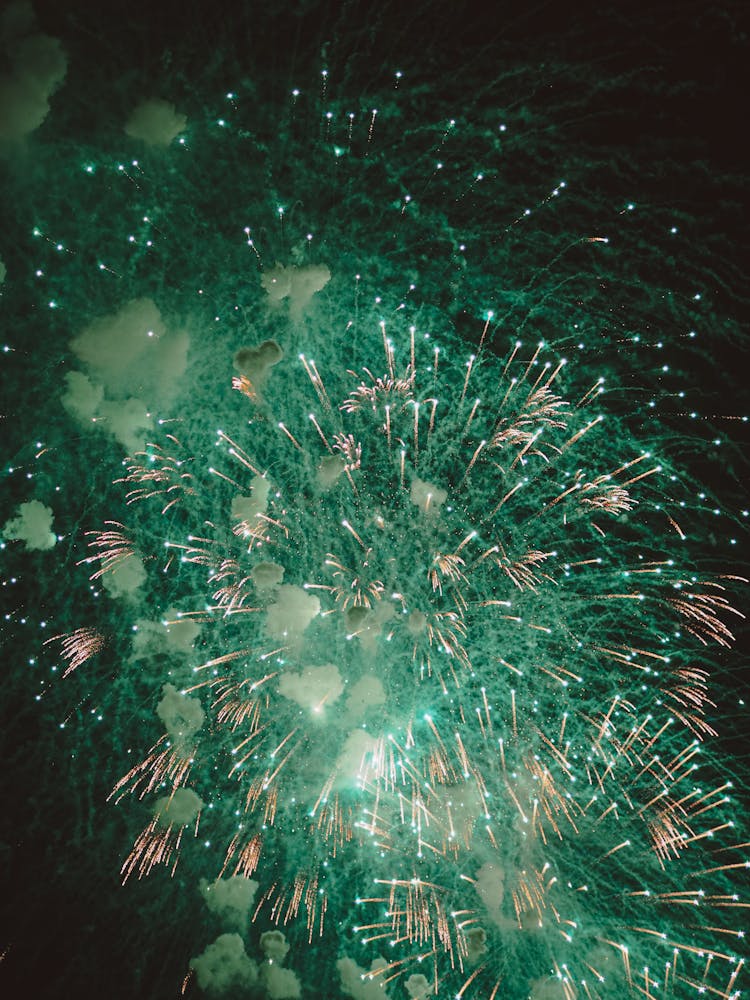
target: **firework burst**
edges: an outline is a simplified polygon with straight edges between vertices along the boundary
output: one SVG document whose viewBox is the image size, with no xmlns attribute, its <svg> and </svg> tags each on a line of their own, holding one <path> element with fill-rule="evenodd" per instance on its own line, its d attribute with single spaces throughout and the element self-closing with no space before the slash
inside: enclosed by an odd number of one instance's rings
<svg viewBox="0 0 750 1000">
<path fill-rule="evenodd" d="M 174 550 L 208 590 L 205 610 L 186 606 L 179 613 L 200 625 L 203 647 L 216 651 L 174 690 L 167 734 L 117 786 L 116 794 L 211 795 L 213 841 L 224 827 L 225 848 L 215 875 L 254 877 L 260 885 L 254 917 L 288 928 L 301 916 L 308 941 L 325 935 L 325 917 L 341 920 L 341 872 L 367 871 L 343 906 L 372 914 L 355 927 L 363 950 L 389 954 L 372 981 L 425 976 L 424 995 L 485 995 L 526 978 L 532 997 L 683 996 L 689 987 L 731 996 L 741 963 L 735 952 L 746 904 L 727 888 L 726 875 L 746 857 L 726 816 L 730 785 L 699 777 L 700 740 L 710 736 L 708 679 L 687 639 L 726 644 L 733 608 L 720 581 L 696 577 L 650 541 L 654 517 L 664 518 L 663 466 L 653 455 L 613 453 L 612 442 L 624 439 L 616 417 L 607 418 L 596 387 L 580 386 L 564 361 L 515 341 L 502 361 L 482 346 L 466 358 L 414 326 L 392 339 L 381 320 L 376 354 L 330 371 L 305 356 L 279 359 L 260 396 L 250 381 L 236 384 L 250 409 L 242 435 L 216 435 L 223 461 L 206 468 L 192 460 L 187 500 L 211 494 L 215 514 L 181 541 L 165 521 L 167 559 L 149 552 L 148 564 L 169 571 Z M 147 874 L 157 862 L 173 866 L 202 799 L 196 798 L 176 833 L 160 804 L 126 862 L 123 876 Z M 127 501 L 155 504 L 168 515 L 162 491 L 148 488 L 183 465 L 160 444 L 129 460 Z M 112 527 L 93 539 L 103 573 L 132 549 Z"/>
<path fill-rule="evenodd" d="M 99 859 L 119 902 L 132 899 L 144 926 L 169 925 L 178 974 L 155 953 L 133 992 L 166 995 L 184 975 L 183 992 L 287 998 L 518 1000 L 738 1000 L 746 964 L 748 842 L 739 829 L 733 761 L 722 738 L 728 694 L 718 675 L 743 623 L 743 571 L 728 524 L 737 514 L 693 485 L 716 457 L 730 489 L 741 467 L 722 412 L 707 418 L 705 398 L 722 390 L 727 366 L 701 338 L 726 322 L 705 294 L 705 274 L 726 293 L 735 278 L 685 213 L 629 202 L 644 172 L 585 139 L 590 120 L 599 122 L 600 52 L 586 69 L 507 56 L 463 63 L 458 100 L 436 87 L 442 42 L 414 79 L 377 57 L 347 6 L 332 26 L 335 47 L 300 14 L 298 38 L 317 38 L 306 58 L 290 44 L 288 80 L 265 50 L 267 38 L 291 39 L 284 10 L 273 5 L 244 26 L 260 72 L 256 80 L 231 28 L 205 24 L 219 61 L 198 71 L 194 48 L 158 51 L 163 94 L 134 94 L 132 66 L 118 82 L 98 53 L 100 103 L 65 97 L 28 149 L 8 152 L 17 255 L 2 294 L 30 345 L 44 326 L 54 362 L 46 379 L 36 349 L 8 347 L 6 365 L 26 359 L 12 432 L 47 422 L 9 467 L 7 592 L 24 580 L 32 612 L 9 612 L 5 622 L 45 629 L 27 662 L 34 678 L 39 647 L 62 684 L 39 683 L 52 734 L 8 759 L 38 780 L 33 827 L 57 778 L 60 747 L 70 749 L 74 849 Z M 66 836 L 45 825 L 37 856 L 68 856 Z M 681 375 L 677 360 L 708 365 L 697 389 Z M 36 571 L 43 558 L 56 559 L 54 579 Z M 43 100 L 61 83 L 59 59 Z M 412 65 L 415 24 L 403 35 Z M 2 36 L 27 30 L 22 16 Z"/>
</svg>

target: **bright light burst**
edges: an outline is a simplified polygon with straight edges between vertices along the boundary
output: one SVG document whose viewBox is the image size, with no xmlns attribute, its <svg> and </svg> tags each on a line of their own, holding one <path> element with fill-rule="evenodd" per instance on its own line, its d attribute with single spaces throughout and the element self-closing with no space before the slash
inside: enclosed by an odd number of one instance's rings
<svg viewBox="0 0 750 1000">
<path fill-rule="evenodd" d="M 208 657 L 165 688 L 167 733 L 116 786 L 115 795 L 161 796 L 161 804 L 123 865 L 123 879 L 164 862 L 174 870 L 186 837 L 208 836 L 224 855 L 214 875 L 252 877 L 260 883 L 253 917 L 286 928 L 300 919 L 310 942 L 357 899 L 357 945 L 374 958 L 386 954 L 376 980 L 425 975 L 430 994 L 489 995 L 498 984 L 528 982 L 533 997 L 683 996 L 703 986 L 731 996 L 741 963 L 736 950 L 746 910 L 724 876 L 745 864 L 746 850 L 732 829 L 729 780 L 717 783 L 701 766 L 701 740 L 712 735 L 709 686 L 699 644 L 728 642 L 735 609 L 725 595 L 731 580 L 694 575 L 673 543 L 682 530 L 664 510 L 662 461 L 649 453 L 622 454 L 622 421 L 607 416 L 598 392 L 541 345 L 514 343 L 503 361 L 483 348 L 465 357 L 397 317 L 398 336 L 379 323 L 380 345 L 330 371 L 303 355 L 278 363 L 259 404 L 251 380 L 238 385 L 238 434 L 217 433 L 215 464 L 185 473 L 179 431 L 130 460 L 127 497 L 164 517 L 165 552 L 139 551 L 157 578 L 180 562 L 180 590 L 207 592 L 203 608 L 187 602 L 178 617 L 197 625 Z M 138 543 L 109 528 L 93 540 L 98 575 Z M 193 789 L 193 805 L 179 821 L 163 822 L 164 795 L 183 796 Z M 199 497 L 211 497 L 212 521 L 194 518 Z"/>
<path fill-rule="evenodd" d="M 700 537 L 711 517 L 725 535 L 738 529 L 712 499 L 693 486 L 696 461 L 684 429 L 705 426 L 663 355 L 664 339 L 684 351 L 704 321 L 699 291 L 654 315 L 668 297 L 656 280 L 646 308 L 632 254 L 643 247 L 627 192 L 589 207 L 580 163 L 568 184 L 535 159 L 523 115 L 501 114 L 474 93 L 458 114 L 424 112 L 425 85 L 389 69 L 354 97 L 315 52 L 315 86 L 266 95 L 244 80 L 220 99 L 208 88 L 194 102 L 130 101 L 123 129 L 69 152 L 62 133 L 39 139 L 37 171 L 15 179 L 20 206 L 41 206 L 28 227 L 39 263 L 29 287 L 64 329 L 67 368 L 48 395 L 67 422 L 61 440 L 35 442 L 34 459 L 8 471 L 64 484 L 38 493 L 56 509 L 58 492 L 71 499 L 57 537 L 47 507 L 22 503 L 3 529 L 6 538 L 41 551 L 64 545 L 66 565 L 89 579 L 88 604 L 58 612 L 43 651 L 76 699 L 63 727 L 85 707 L 112 727 L 107 757 L 119 755 L 106 806 L 135 830 L 118 874 L 123 898 L 169 877 L 191 887 L 200 916 L 183 987 L 223 995 L 490 1000 L 677 1000 L 740 997 L 746 958 L 748 844 L 736 823 L 732 768 L 719 741 L 725 698 L 714 674 L 744 617 L 743 569 L 711 535 L 711 559 Z M 66 448 L 77 453 L 92 485 L 81 490 L 76 471 L 36 473 Z M 72 213 L 41 181 L 57 170 L 82 211 Z M 654 209 L 645 228 L 667 239 L 666 213 Z M 505 176 L 507 154 L 518 157 L 523 184 Z"/>
</svg>

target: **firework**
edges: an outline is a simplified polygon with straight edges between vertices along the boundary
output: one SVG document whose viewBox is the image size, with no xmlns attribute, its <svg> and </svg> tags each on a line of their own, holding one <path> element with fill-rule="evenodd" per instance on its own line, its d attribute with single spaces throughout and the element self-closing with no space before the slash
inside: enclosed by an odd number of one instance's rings
<svg viewBox="0 0 750 1000">
<path fill-rule="evenodd" d="M 372 82 L 357 75 L 347 56 L 320 66 L 321 44 L 292 91 L 272 71 L 262 91 L 242 73 L 222 98 L 209 68 L 187 95 L 117 93 L 123 121 L 69 150 L 74 113 L 39 135 L 35 161 L 13 187 L 36 271 L 24 294 L 47 316 L 67 368 L 43 387 L 52 430 L 36 442 L 4 530 L 6 539 L 66 568 L 66 586 L 38 598 L 54 625 L 43 656 L 66 683 L 35 692 L 63 727 L 36 755 L 53 760 L 64 745 L 90 781 L 75 797 L 76 845 L 107 845 L 118 900 L 148 900 L 143 912 L 162 921 L 162 898 L 174 902 L 178 975 L 161 972 L 162 989 L 271 996 L 493 1000 L 686 1000 L 698 994 L 737 1000 L 744 980 L 747 844 L 738 822 L 733 764 L 721 739 L 727 697 L 716 671 L 743 622 L 744 579 L 727 510 L 692 484 L 706 455 L 695 458 L 685 426 L 731 450 L 673 368 L 715 318 L 694 287 L 687 249 L 665 209 L 640 216 L 626 194 L 596 199 L 581 158 L 562 182 L 536 135 L 552 135 L 558 123 L 587 117 L 563 90 L 549 110 L 499 114 L 481 86 L 460 106 L 389 66 Z M 667 266 L 667 241 L 680 247 L 680 268 Z"/>
<path fill-rule="evenodd" d="M 225 849 L 217 875 L 255 877 L 259 887 L 253 919 L 287 927 L 302 919 L 308 941 L 325 936 L 324 914 L 341 919 L 341 870 L 367 871 L 354 891 L 363 916 L 356 939 L 376 960 L 385 949 L 390 959 L 372 974 L 372 982 L 424 976 L 423 995 L 483 995 L 526 978 L 531 996 L 681 996 L 687 987 L 733 994 L 744 906 L 723 877 L 746 857 L 727 817 L 730 782 L 705 787 L 696 761 L 700 740 L 711 735 L 707 676 L 686 639 L 727 644 L 736 610 L 725 595 L 727 582 L 692 576 L 668 552 L 640 551 L 660 515 L 663 467 L 654 456 L 612 454 L 610 442 L 623 439 L 618 422 L 564 362 L 515 341 L 504 360 L 481 348 L 464 358 L 412 325 L 397 343 L 381 320 L 374 355 L 328 371 L 305 356 L 282 360 L 264 383 L 262 404 L 250 380 L 237 385 L 249 414 L 242 437 L 216 436 L 223 462 L 202 469 L 193 461 L 188 497 L 211 495 L 215 516 L 183 541 L 166 530 L 166 557 L 148 553 L 157 573 L 170 569 L 173 549 L 207 587 L 206 609 L 180 609 L 200 625 L 203 646 L 216 651 L 160 703 L 168 734 L 116 787 L 146 796 L 167 788 L 174 797 L 210 787 L 215 841 L 221 814 L 238 814 L 240 822 L 224 829 Z M 164 516 L 171 507 L 150 484 L 181 464 L 158 445 L 129 462 L 128 502 L 153 503 Z M 175 866 L 181 838 L 156 814 L 139 838 L 122 871 L 144 875 L 158 862 Z M 111 528 L 93 539 L 102 566 L 131 550 Z M 663 921 L 679 927 L 686 905 L 695 909 L 687 932 L 664 933 Z M 681 620 L 686 637 L 667 638 Z"/>
</svg>

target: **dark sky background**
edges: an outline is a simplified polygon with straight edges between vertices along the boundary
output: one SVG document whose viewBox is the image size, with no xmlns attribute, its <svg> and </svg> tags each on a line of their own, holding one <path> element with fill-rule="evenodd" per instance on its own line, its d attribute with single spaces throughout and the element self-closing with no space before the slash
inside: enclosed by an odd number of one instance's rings
<svg viewBox="0 0 750 1000">
<path fill-rule="evenodd" d="M 749 412 L 750 318 L 748 199 L 748 14 L 745 2 L 561 3 L 481 3 L 441 0 L 393 3 L 308 0 L 241 4 L 192 0 L 133 0 L 127 3 L 36 0 L 39 28 L 61 39 L 69 57 L 67 81 L 53 100 L 49 127 L 66 130 L 69 144 L 88 143 L 103 119 L 102 105 L 119 121 L 132 98 L 156 89 L 187 108 L 199 100 L 203 80 L 212 79 L 214 95 L 243 77 L 253 79 L 259 95 L 285 93 L 329 64 L 343 94 L 367 94 L 384 66 L 402 69 L 411 87 L 424 87 L 424 116 L 437 118 L 446 110 L 479 117 L 495 105 L 535 127 L 512 142 L 519 177 L 577 158 L 597 165 L 586 178 L 594 208 L 631 190 L 657 215 L 673 208 L 694 221 L 685 275 L 703 275 L 715 330 L 702 355 L 683 358 L 687 378 L 720 410 L 718 417 Z M 0 637 L 7 684 L 0 687 L 0 880 L 0 995 L 10 1000 L 100 997 L 154 1000 L 175 997 L 192 953 L 190 887 L 157 871 L 150 882 L 118 887 L 117 866 L 130 834 L 125 818 L 116 812 L 99 821 L 110 785 L 105 762 L 99 775 L 90 766 L 100 748 L 86 746 L 71 760 L 54 726 L 71 706 L 63 695 L 41 710 L 33 701 L 34 686 L 21 672 L 28 658 L 38 655 L 38 635 L 18 624 L 25 613 L 35 620 L 53 612 L 54 595 L 70 586 L 70 566 L 52 570 L 40 560 L 38 580 L 27 570 L 22 600 L 6 586 L 8 621 Z M 707 442 L 693 469 L 736 510 L 747 502 L 747 425 L 717 421 L 735 442 L 727 465 L 713 460 Z M 34 381 L 19 366 L 1 389 L 5 419 L 4 446 L 11 462 L 32 432 L 26 381 Z M 29 262 L 15 235 L 14 205 L 0 206 L 0 253 L 11 274 Z M 750 762 L 743 740 L 748 718 L 732 717 L 727 742 L 746 781 Z M 740 655 L 730 661 L 732 687 L 747 689 L 748 675 Z M 17 161 L 0 161 L 0 192 L 9 175 L 17 182 Z M 50 384 L 52 353 L 42 349 L 35 361 Z M 110 475 L 105 465 L 93 473 L 91 493 Z M 746 533 L 737 550 L 738 564 L 747 563 Z M 308 997 L 336 996 L 312 984 Z M 8 487 L 15 500 L 19 486 L 15 479 Z M 31 145 L 44 142 L 46 124 Z M 21 563 L 4 566 L 6 579 Z M 739 649 L 750 650 L 745 632 Z"/>
</svg>

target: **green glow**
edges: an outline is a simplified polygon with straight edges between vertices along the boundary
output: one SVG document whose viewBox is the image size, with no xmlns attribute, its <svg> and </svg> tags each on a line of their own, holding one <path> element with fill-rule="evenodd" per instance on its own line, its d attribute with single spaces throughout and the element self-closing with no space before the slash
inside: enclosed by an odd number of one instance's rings
<svg viewBox="0 0 750 1000">
<path fill-rule="evenodd" d="M 333 45 L 312 47 L 291 78 L 271 61 L 256 81 L 234 56 L 197 73 L 165 72 L 140 110 L 126 77 L 99 71 L 100 91 L 62 83 L 44 125 L 4 152 L 16 252 L 3 251 L 10 423 L 2 524 L 8 636 L 19 653 L 9 682 L 34 746 L 14 757 L 35 808 L 30 837 L 103 864 L 81 891 L 124 913 L 140 928 L 125 945 L 145 995 L 175 995 L 186 973 L 210 994 L 305 997 L 602 1000 L 740 997 L 746 942 L 742 769 L 720 738 L 747 720 L 741 694 L 724 681 L 743 607 L 740 434 L 745 414 L 725 411 L 715 357 L 727 358 L 714 291 L 722 261 L 706 261 L 690 209 L 659 205 L 621 150 L 602 190 L 602 162 L 567 138 L 566 123 L 588 111 L 552 94 L 549 105 L 510 99 L 517 73 L 541 84 L 546 72 L 517 58 L 487 99 L 476 98 L 485 71 L 467 59 L 457 92 L 401 60 L 355 66 L 342 28 Z M 716 454 L 724 465 L 722 499 L 696 484 Z M 568 66 L 569 78 L 586 94 L 590 70 Z M 59 883 L 68 893 L 75 874 L 59 861 Z M 64 971 L 60 982 L 74 994 L 77 972 Z M 51 764 L 65 757 L 64 791 Z"/>
</svg>

